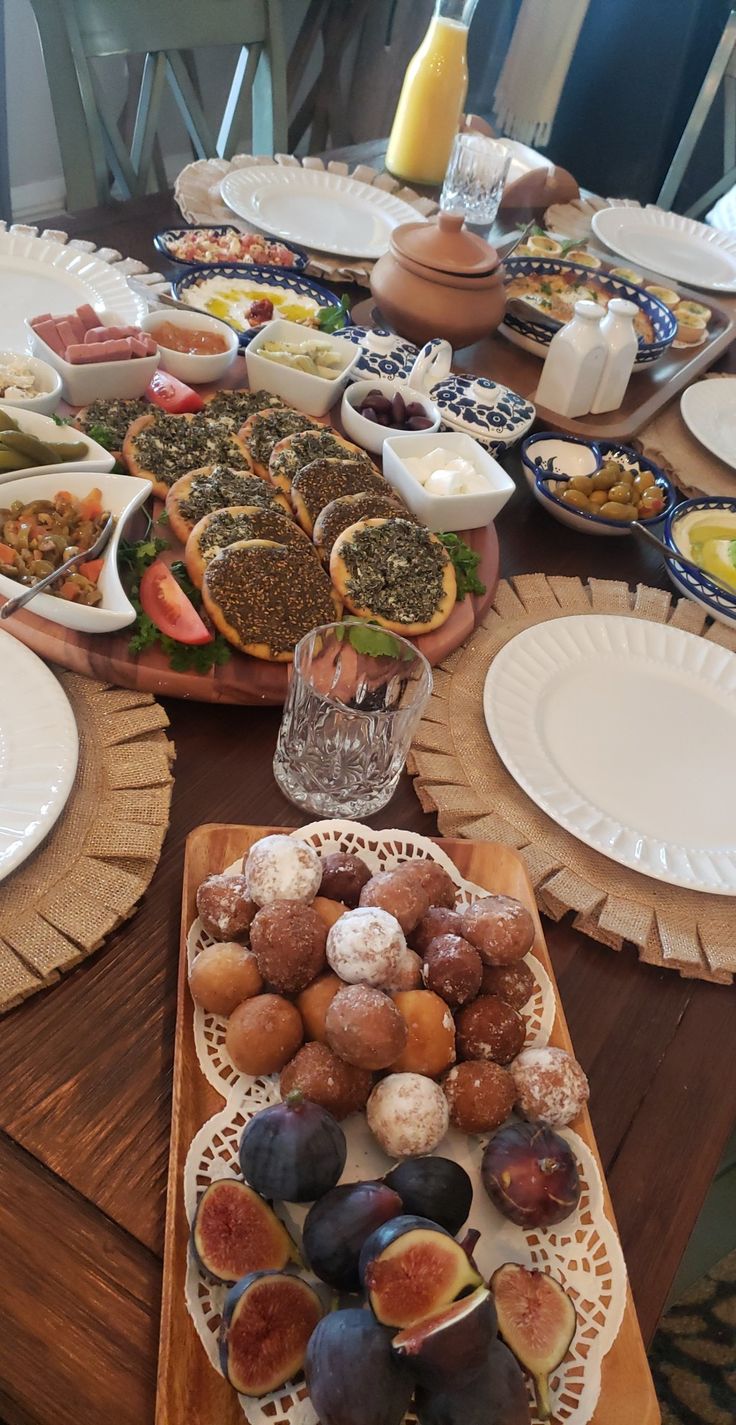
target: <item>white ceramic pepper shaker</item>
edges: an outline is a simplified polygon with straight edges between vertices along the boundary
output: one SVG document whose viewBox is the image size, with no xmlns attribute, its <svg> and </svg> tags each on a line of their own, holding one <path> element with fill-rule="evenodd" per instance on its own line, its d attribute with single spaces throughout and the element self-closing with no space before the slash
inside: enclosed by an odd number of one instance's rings
<svg viewBox="0 0 736 1425">
<path fill-rule="evenodd" d="M 599 330 L 604 309 L 592 300 L 580 300 L 575 303 L 575 315 L 552 339 L 534 400 L 538 404 L 562 415 L 576 417 L 590 412 L 606 359 L 607 346 Z"/>
<path fill-rule="evenodd" d="M 605 363 L 591 408 L 592 413 L 601 413 L 619 409 L 624 398 L 638 349 L 638 342 L 633 322 L 638 310 L 635 304 L 628 300 L 615 298 L 610 301 L 600 329 L 607 348 Z"/>
</svg>

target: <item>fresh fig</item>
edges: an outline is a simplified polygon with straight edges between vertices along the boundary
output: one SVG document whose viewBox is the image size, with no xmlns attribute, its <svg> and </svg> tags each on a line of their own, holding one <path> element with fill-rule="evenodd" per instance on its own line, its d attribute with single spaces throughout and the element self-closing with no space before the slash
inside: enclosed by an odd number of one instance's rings
<svg viewBox="0 0 736 1425">
<path fill-rule="evenodd" d="M 551 1417 L 549 1377 L 560 1364 L 568 1352 L 576 1330 L 576 1313 L 571 1299 L 559 1283 L 546 1273 L 528 1269 L 516 1263 L 506 1263 L 494 1273 L 491 1281 L 496 1307 L 500 1334 L 519 1362 L 533 1377 L 537 1400 L 537 1412 L 544 1421 Z"/>
<path fill-rule="evenodd" d="M 349 1309 L 335 1312 L 323 1318 L 314 1331 L 307 1350 L 305 1365 L 306 1382 L 313 1407 L 322 1425 L 400 1425 L 411 1401 L 413 1382 L 411 1374 L 398 1363 L 391 1353 L 390 1333 L 366 1310 Z"/>
<path fill-rule="evenodd" d="M 420 1425 L 532 1425 L 527 1391 L 524 1378 L 512 1354 L 501 1342 L 496 1340 L 492 1342 L 481 1370 L 459 1385 L 450 1383 L 443 1388 L 421 1386 L 417 1388 L 414 1407 Z"/>
<path fill-rule="evenodd" d="M 389 1221 L 375 1231 L 362 1247 L 359 1266 L 361 1281 L 375 1316 L 384 1324 L 401 1328 L 409 1327 L 450 1305 L 455 1300 L 482 1285 L 482 1281 L 463 1248 L 440 1226 L 420 1217 L 402 1216 Z"/>
<path fill-rule="evenodd" d="M 397 1334 L 392 1341 L 393 1353 L 410 1365 L 415 1376 L 422 1383 L 443 1388 L 451 1382 L 461 1384 L 482 1369 L 497 1329 L 496 1312 L 490 1292 L 483 1286 L 440 1312 Z"/>
<path fill-rule="evenodd" d="M 268 1198 L 296 1202 L 315 1201 L 336 1184 L 344 1168 L 347 1150 L 345 1136 L 340 1126 L 331 1114 L 320 1106 L 304 1099 L 300 1091 L 293 1091 L 283 1102 L 261 1110 L 246 1125 L 240 1141 L 240 1163 L 244 1178 L 261 1194 Z"/>
<path fill-rule="evenodd" d="M 472 1204 L 473 1186 L 467 1173 L 457 1162 L 443 1157 L 425 1156 L 403 1161 L 388 1173 L 383 1181 L 401 1197 L 405 1213 L 425 1217 L 443 1227 L 453 1236 L 457 1234 L 467 1219 Z"/>
<path fill-rule="evenodd" d="M 577 1206 L 581 1189 L 576 1159 L 567 1141 L 552 1129 L 538 1124 L 511 1122 L 501 1127 L 488 1142 L 483 1155 L 481 1170 L 483 1185 L 492 1202 L 511 1221 L 523 1227 L 549 1227 L 567 1218 Z"/>
<path fill-rule="evenodd" d="M 279 1272 L 256 1272 L 244 1277 L 231 1288 L 225 1300 L 220 1331 L 220 1361 L 223 1372 L 230 1384 L 241 1394 L 252 1397 L 261 1397 L 285 1384 L 302 1369 L 309 1340 L 322 1315 L 322 1306 L 314 1289 L 300 1277 Z"/>
<path fill-rule="evenodd" d="M 361 1249 L 367 1238 L 383 1223 L 401 1214 L 403 1209 L 400 1196 L 383 1182 L 365 1182 L 340 1185 L 333 1188 L 309 1209 L 304 1225 L 302 1243 L 308 1264 L 317 1276 L 337 1290 L 358 1291 L 360 1284 L 358 1266 Z"/>
<path fill-rule="evenodd" d="M 251 1187 L 233 1177 L 212 1182 L 200 1198 L 192 1224 L 191 1242 L 194 1255 L 202 1271 L 214 1281 L 232 1284 L 249 1273 L 266 1269 L 281 1270 L 296 1254 L 296 1250 L 284 1227 L 271 1208 Z"/>
</svg>

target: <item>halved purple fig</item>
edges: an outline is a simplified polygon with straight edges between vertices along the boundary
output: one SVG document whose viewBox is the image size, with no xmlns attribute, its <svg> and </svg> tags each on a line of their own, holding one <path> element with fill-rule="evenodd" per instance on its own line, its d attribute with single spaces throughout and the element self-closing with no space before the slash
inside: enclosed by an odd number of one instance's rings
<svg viewBox="0 0 736 1425">
<path fill-rule="evenodd" d="M 327 1110 L 305 1099 L 300 1091 L 292 1091 L 284 1101 L 261 1110 L 246 1125 L 240 1141 L 240 1163 L 244 1178 L 266 1198 L 298 1202 L 312 1201 L 320 1197 L 337 1183 L 345 1164 L 347 1151 L 345 1136 L 339 1124 Z"/>
<path fill-rule="evenodd" d="M 443 1229 L 424 1218 L 404 1216 L 389 1221 L 375 1231 L 363 1246 L 360 1259 L 360 1277 L 375 1317 L 384 1324 L 404 1329 L 439 1311 L 464 1295 L 482 1285 L 482 1280 L 463 1248 Z"/>
<path fill-rule="evenodd" d="M 435 1384 L 442 1388 L 451 1381 L 460 1383 L 482 1369 L 497 1329 L 496 1312 L 489 1290 L 483 1286 L 443 1310 L 400 1332 L 393 1338 L 392 1349 L 399 1359 L 407 1362 L 418 1380 L 429 1385 Z"/>
<path fill-rule="evenodd" d="M 238 1393 L 251 1397 L 261 1397 L 277 1389 L 296 1376 L 302 1369 L 309 1341 L 322 1315 L 322 1306 L 314 1289 L 300 1277 L 279 1272 L 256 1272 L 244 1277 L 231 1288 L 225 1299 L 219 1341 L 221 1367 L 226 1378 Z"/>
<path fill-rule="evenodd" d="M 202 1271 L 214 1281 L 232 1284 L 251 1272 L 271 1269 L 280 1271 L 296 1254 L 296 1248 L 270 1206 L 249 1186 L 234 1177 L 213 1181 L 200 1198 L 192 1224 L 191 1243 L 195 1258 Z"/>
<path fill-rule="evenodd" d="M 316 1275 L 337 1290 L 358 1291 L 360 1284 L 358 1266 L 361 1249 L 369 1236 L 383 1223 L 398 1216 L 402 1211 L 401 1197 L 382 1182 L 365 1182 L 339 1185 L 328 1192 L 309 1209 L 303 1228 L 302 1245 L 307 1262 Z"/>
<path fill-rule="evenodd" d="M 532 1425 L 526 1386 L 521 1372 L 511 1352 L 497 1339 L 491 1343 L 483 1368 L 461 1384 L 449 1383 L 443 1388 L 419 1386 L 416 1391 L 414 1408 L 420 1425 Z"/>
<path fill-rule="evenodd" d="M 392 1356 L 389 1332 L 377 1322 L 370 1312 L 360 1309 L 347 1309 L 331 1313 L 318 1324 L 310 1340 L 305 1360 L 305 1377 L 312 1404 L 322 1425 L 400 1425 L 409 1406 L 413 1390 L 413 1376 Z"/>
<path fill-rule="evenodd" d="M 575 1333 L 577 1321 L 575 1309 L 571 1299 L 560 1284 L 545 1272 L 530 1270 L 516 1263 L 507 1263 L 496 1270 L 491 1279 L 491 1286 L 495 1300 L 500 1334 L 519 1362 L 533 1376 L 540 1419 L 550 1419 L 549 1377 L 566 1356 Z"/>
</svg>

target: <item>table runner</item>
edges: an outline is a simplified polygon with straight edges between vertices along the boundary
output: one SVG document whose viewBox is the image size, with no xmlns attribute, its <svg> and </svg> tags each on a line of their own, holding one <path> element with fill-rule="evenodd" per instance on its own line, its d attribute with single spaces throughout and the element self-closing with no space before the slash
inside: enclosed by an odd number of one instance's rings
<svg viewBox="0 0 736 1425">
<path fill-rule="evenodd" d="M 74 785 L 64 811 L 44 842 L 0 887 L 0 1014 L 54 981 L 101 945 L 106 936 L 131 915 L 149 883 L 159 860 L 168 822 L 173 781 L 171 771 L 174 749 L 164 732 L 169 720 L 164 710 L 150 694 L 121 690 L 80 676 L 54 671 L 73 708 L 79 735 L 79 762 Z"/>
<path fill-rule="evenodd" d="M 526 861 L 541 911 L 557 921 L 573 910 L 575 928 L 616 951 L 631 941 L 643 962 L 677 970 L 683 976 L 730 984 L 736 971 L 735 899 L 670 886 L 623 867 L 581 843 L 536 806 L 507 772 L 487 733 L 482 706 L 483 685 L 490 663 L 503 646 L 521 630 L 556 617 L 593 613 L 615 613 L 661 622 L 704 636 L 736 652 L 736 632 L 710 621 L 691 600 L 674 601 L 666 591 L 639 585 L 633 594 L 623 582 L 532 574 L 499 583 L 493 607 L 469 641 L 434 669 L 434 690 L 415 737 L 409 764 L 422 809 L 437 813 L 441 834 L 499 841 L 515 847 Z"/>
</svg>

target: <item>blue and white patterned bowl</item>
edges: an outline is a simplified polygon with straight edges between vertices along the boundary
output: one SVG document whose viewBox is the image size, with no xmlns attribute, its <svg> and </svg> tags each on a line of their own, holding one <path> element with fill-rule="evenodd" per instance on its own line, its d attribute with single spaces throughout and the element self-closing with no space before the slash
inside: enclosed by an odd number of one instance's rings
<svg viewBox="0 0 736 1425">
<path fill-rule="evenodd" d="M 676 335 L 677 321 L 670 309 L 643 288 L 599 270 L 556 258 L 526 257 L 512 257 L 504 264 L 507 284 L 515 277 L 536 275 L 555 276 L 561 273 L 571 273 L 590 283 L 602 287 L 607 294 L 631 301 L 651 319 L 655 338 L 646 344 L 640 337 L 635 366 L 645 365 L 657 360 L 670 345 Z M 544 357 L 553 337 L 562 324 L 549 317 L 544 324 L 534 321 L 533 310 L 530 306 L 528 319 L 507 308 L 499 330 L 513 342 L 536 355 Z"/>
<path fill-rule="evenodd" d="M 730 627 L 736 626 L 736 592 L 732 595 L 721 589 L 703 572 L 702 576 L 683 566 L 667 561 L 667 572 L 675 588 L 689 597 L 714 619 Z M 724 511 L 736 516 L 736 499 L 725 497 L 702 497 L 681 502 L 668 514 L 663 532 L 665 541 L 673 551 L 678 551 L 677 534 L 677 525 L 688 515 L 701 511 L 717 513 Z"/>
<path fill-rule="evenodd" d="M 324 286 L 287 269 L 247 264 L 226 266 L 197 266 L 171 283 L 174 293 L 179 300 L 184 300 L 183 294 L 189 289 L 214 277 L 241 280 L 262 288 L 285 288 L 297 294 L 310 297 L 322 308 L 339 306 L 339 299 L 334 293 Z M 260 327 L 252 327 L 239 331 L 241 347 L 247 345 Z M 278 317 L 282 314 L 275 308 L 273 317 Z M 344 320 L 350 324 L 349 313 Z M 205 307 L 195 309 L 206 311 Z M 340 328 L 340 335 L 346 334 Z"/>
<path fill-rule="evenodd" d="M 541 464 L 536 466 L 532 492 L 539 503 L 559 522 L 584 533 L 599 536 L 618 537 L 630 535 L 628 523 L 619 523 L 570 506 L 552 491 L 547 481 L 549 471 Z M 588 442 L 575 437 L 575 443 L 588 445 L 601 464 L 610 459 L 618 461 L 626 468 L 636 467 L 640 470 L 650 472 L 666 497 L 665 506 L 659 514 L 642 519 L 639 523 L 649 526 L 661 522 L 676 503 L 676 490 L 661 468 L 632 448 L 613 441 L 598 440 Z M 531 440 L 556 440 L 555 432 L 543 432 Z M 528 465 L 529 442 L 525 442 L 522 460 Z"/>
<path fill-rule="evenodd" d="M 189 269 L 200 266 L 210 266 L 219 269 L 228 264 L 215 260 L 210 263 L 205 263 L 200 260 L 175 257 L 172 252 L 172 244 L 180 237 L 190 232 L 203 232 L 219 234 L 226 233 L 241 234 L 241 229 L 231 224 L 196 224 L 163 230 L 154 236 L 154 246 L 170 263 Z M 271 266 L 280 271 L 300 272 L 305 268 L 309 260 L 309 254 L 302 248 L 292 243 L 278 239 L 279 243 L 294 254 L 295 260 L 291 266 L 284 269 L 278 264 L 260 264 L 264 266 Z M 244 263 L 245 267 L 256 264 Z"/>
</svg>

